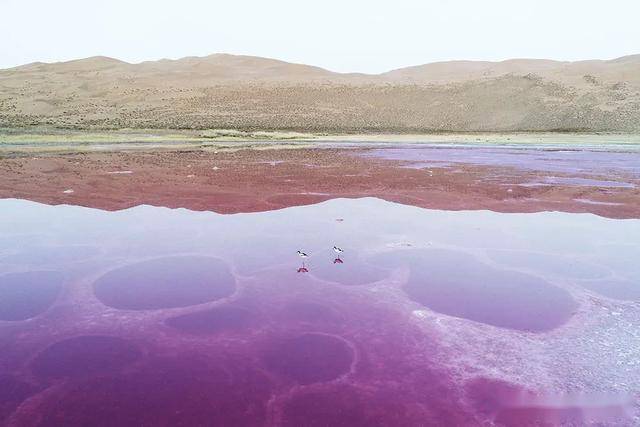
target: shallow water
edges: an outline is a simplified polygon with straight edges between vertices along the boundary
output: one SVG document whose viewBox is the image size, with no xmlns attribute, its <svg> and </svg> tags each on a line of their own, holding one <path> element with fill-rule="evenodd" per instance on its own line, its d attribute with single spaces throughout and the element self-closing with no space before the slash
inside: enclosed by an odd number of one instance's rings
<svg viewBox="0 0 640 427">
<path fill-rule="evenodd" d="M 635 185 L 624 182 L 603 180 L 573 177 L 544 177 L 543 182 L 538 182 L 524 183 L 519 185 L 526 186 L 557 186 L 555 185 L 574 186 L 594 187 L 603 188 L 635 188 Z"/>
<path fill-rule="evenodd" d="M 588 147 L 584 145 L 571 149 L 549 148 L 533 145 L 526 145 L 506 147 L 467 144 L 467 146 L 457 145 L 425 145 L 402 148 L 390 148 L 370 150 L 369 155 L 391 159 L 407 161 L 411 167 L 447 167 L 455 163 L 466 163 L 491 166 L 505 166 L 536 171 L 571 173 L 581 173 L 608 176 L 613 172 L 625 176 L 630 176 L 636 179 L 640 178 L 640 165 L 637 160 L 638 156 L 637 146 L 620 147 L 616 150 L 610 146 L 604 147 Z"/>
<path fill-rule="evenodd" d="M 588 214 L 547 213 L 506 214 L 483 211 L 448 212 L 423 209 L 368 198 L 337 199 L 314 205 L 260 213 L 228 215 L 144 206 L 113 212 L 70 206 L 50 206 L 14 199 L 0 200 L 0 414 L 8 425 L 94 425 L 392 425 L 474 425 L 491 420 L 501 425 L 583 423 L 638 424 L 640 378 L 640 220 L 611 220 Z M 305 273 L 296 250 L 306 251 Z M 331 249 L 335 244 L 345 250 L 340 256 Z"/>
</svg>

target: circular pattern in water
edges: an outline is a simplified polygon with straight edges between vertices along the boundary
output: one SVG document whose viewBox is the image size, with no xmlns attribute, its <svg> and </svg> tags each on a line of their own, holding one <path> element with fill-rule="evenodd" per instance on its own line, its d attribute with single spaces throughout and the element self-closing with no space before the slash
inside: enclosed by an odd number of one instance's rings
<svg viewBox="0 0 640 427">
<path fill-rule="evenodd" d="M 264 362 L 268 369 L 275 373 L 304 385 L 319 382 L 331 381 L 349 372 L 354 356 L 350 347 L 341 339 L 328 335 L 309 333 L 292 338 L 276 342 L 268 349 L 263 358 Z"/>
<path fill-rule="evenodd" d="M 96 296 L 102 303 L 118 309 L 141 310 L 183 307 L 214 301 L 232 295 L 236 288 L 234 277 L 225 263 L 217 258 L 198 256 L 176 256 L 155 259 L 125 266 L 106 273 L 95 282 L 94 289 Z"/>
<path fill-rule="evenodd" d="M 270 384 L 263 374 L 230 366 L 219 368 L 201 366 L 199 362 L 189 359 L 167 363 L 150 361 L 137 372 L 88 379 L 84 381 L 69 383 L 64 389 L 38 403 L 37 413 L 41 414 L 39 426 L 62 425 L 71 427 L 82 426 L 264 426 L 266 417 L 266 402 L 270 395 Z M 27 421 L 33 424 L 33 413 L 20 414 Z"/>
<path fill-rule="evenodd" d="M 62 274 L 58 272 L 46 271 L 31 271 L 33 272 L 13 273 L 0 276 L 0 320 L 11 321 L 19 321 L 29 319 L 45 312 L 56 300 L 61 290 L 64 278 Z"/>
<path fill-rule="evenodd" d="M 137 360 L 141 354 L 137 347 L 125 339 L 107 336 L 79 336 L 55 343 L 44 350 L 32 361 L 32 370 L 38 376 L 44 378 L 73 378 L 84 377 L 99 374 L 110 373 L 123 367 Z"/>
<path fill-rule="evenodd" d="M 551 274 L 566 279 L 597 279 L 608 276 L 609 272 L 606 268 L 576 259 L 572 257 L 566 257 L 561 255 L 521 251 L 495 250 L 488 250 L 487 255 L 498 263 L 509 267 L 520 268 L 525 268 L 534 271 L 543 275 Z"/>
<path fill-rule="evenodd" d="M 252 319 L 252 315 L 250 311 L 242 308 L 224 306 L 213 308 L 208 310 L 191 313 L 167 319 L 165 323 L 171 327 L 184 332 L 195 334 L 213 334 L 231 330 L 238 330 L 246 327 L 250 325 Z"/>
<path fill-rule="evenodd" d="M 415 251 L 401 251 L 385 254 L 379 261 L 395 265 L 407 265 L 410 269 L 410 276 L 403 289 L 411 299 L 437 312 L 499 327 L 536 332 L 547 331 L 562 325 L 569 317 L 577 305 L 568 292 L 534 276 L 512 271 L 495 269 L 479 261 L 474 257 L 461 252 L 442 250 L 417 250 Z"/>
</svg>

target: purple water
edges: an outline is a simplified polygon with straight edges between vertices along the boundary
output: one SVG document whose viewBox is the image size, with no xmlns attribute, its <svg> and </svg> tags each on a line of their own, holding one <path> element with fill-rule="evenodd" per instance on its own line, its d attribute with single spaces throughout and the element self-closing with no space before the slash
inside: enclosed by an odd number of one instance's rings
<svg viewBox="0 0 640 427">
<path fill-rule="evenodd" d="M 640 177 L 640 165 L 637 161 L 638 153 L 635 149 L 623 149 L 616 151 L 608 148 L 607 151 L 580 147 L 575 149 L 545 149 L 538 146 L 498 147 L 472 145 L 468 147 L 421 144 L 417 146 L 402 148 L 390 148 L 371 150 L 370 155 L 378 156 L 389 159 L 404 160 L 417 163 L 426 162 L 433 166 L 443 163 L 467 163 L 492 166 L 509 166 L 527 169 L 550 172 L 585 172 L 597 174 L 608 174 L 612 170 L 626 172 L 636 177 Z"/>
<path fill-rule="evenodd" d="M 588 214 L 547 213 L 504 214 L 485 211 L 449 212 L 422 209 L 370 198 L 339 200 L 263 213 L 228 215 L 142 206 L 114 213 L 67 205 L 54 207 L 21 200 L 0 200 L 0 418 L 8 426 L 161 425 L 362 425 L 540 425 L 573 424 L 635 425 L 639 419 L 640 361 L 640 220 L 611 220 Z M 303 274 L 297 249 L 308 253 Z M 340 256 L 331 249 L 335 244 L 345 250 Z"/>
<path fill-rule="evenodd" d="M 38 315 L 45 311 L 56 299 L 62 287 L 63 279 L 64 281 L 62 272 L 52 271 L 27 271 L 3 275 L 0 284 L 0 321 L 16 321 L 25 320 Z"/>
<path fill-rule="evenodd" d="M 330 335 L 311 333 L 307 333 L 297 336 L 275 341 L 262 357 L 264 363 L 267 368 L 283 377 L 303 385 L 308 384 L 331 381 L 348 373 L 354 357 L 351 349 L 347 343 L 341 339 Z"/>
<path fill-rule="evenodd" d="M 235 331 L 252 326 L 254 316 L 250 310 L 231 306 L 221 306 L 201 311 L 190 313 L 167 319 L 166 324 L 171 327 L 183 332 L 195 334 L 211 334 L 222 333 L 228 330 Z"/>
<path fill-rule="evenodd" d="M 205 303 L 232 295 L 235 290 L 235 279 L 224 262 L 219 259 L 194 256 L 175 256 L 139 262 L 110 271 L 94 283 L 94 291 L 97 298 L 104 304 L 118 309 L 141 310 L 182 307 Z"/>
<path fill-rule="evenodd" d="M 403 250 L 379 256 L 376 263 L 409 269 L 407 282 L 402 286 L 409 298 L 437 312 L 496 326 L 535 332 L 554 329 L 565 322 L 576 308 L 576 304 L 568 292 L 534 276 L 523 273 L 493 268 L 464 253 L 445 250 Z"/>
<path fill-rule="evenodd" d="M 35 375 L 42 378 L 56 379 L 89 377 L 101 374 L 107 374 L 123 367 L 134 361 L 140 357 L 140 352 L 131 342 L 120 338 L 105 336 L 79 336 L 54 343 L 35 357 L 31 365 Z"/>
</svg>

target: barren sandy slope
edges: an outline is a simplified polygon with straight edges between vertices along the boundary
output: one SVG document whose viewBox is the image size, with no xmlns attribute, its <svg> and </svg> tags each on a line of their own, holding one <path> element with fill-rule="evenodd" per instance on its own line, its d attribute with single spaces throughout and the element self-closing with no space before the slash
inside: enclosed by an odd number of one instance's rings
<svg viewBox="0 0 640 427">
<path fill-rule="evenodd" d="M 99 57 L 54 64 L 36 63 L 0 71 L 0 127 L 50 126 L 83 129 L 145 128 L 166 129 L 195 129 L 228 128 L 250 130 L 296 130 L 332 132 L 533 131 L 551 131 L 558 130 L 639 132 L 640 128 L 640 54 L 607 61 L 562 62 L 545 60 L 512 60 L 494 63 L 490 62 L 455 61 L 405 68 L 378 75 L 341 74 L 315 67 L 262 58 L 227 55 L 212 55 L 204 58 L 195 57 L 131 64 L 109 58 Z"/>
</svg>

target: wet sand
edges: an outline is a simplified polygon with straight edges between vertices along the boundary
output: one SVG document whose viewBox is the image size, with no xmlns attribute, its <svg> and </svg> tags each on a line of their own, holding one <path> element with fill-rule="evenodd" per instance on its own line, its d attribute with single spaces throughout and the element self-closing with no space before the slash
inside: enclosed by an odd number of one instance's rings
<svg viewBox="0 0 640 427">
<path fill-rule="evenodd" d="M 640 177 L 617 166 L 615 162 L 607 166 L 607 150 L 586 148 L 591 164 L 602 164 L 600 170 L 580 170 L 553 158 L 554 170 L 525 167 L 511 159 L 520 159 L 523 153 L 515 152 L 497 162 L 477 161 L 477 149 L 469 148 L 453 156 L 453 161 L 442 161 L 454 147 L 407 151 L 399 156 L 395 145 L 374 148 L 317 144 L 312 147 L 289 146 L 285 149 L 267 145 L 265 149 L 207 150 L 96 152 L 81 154 L 41 154 L 4 157 L 0 162 L 0 198 L 19 198 L 51 204 L 72 204 L 108 210 L 119 210 L 142 204 L 230 213 L 265 211 L 315 203 L 339 197 L 353 198 L 370 196 L 419 207 L 448 210 L 490 210 L 498 212 L 527 212 L 556 211 L 594 214 L 611 218 L 640 218 Z M 533 147 L 528 154 L 535 160 L 537 154 L 558 148 Z M 639 155 L 635 152 L 623 152 L 632 163 Z M 583 152 L 579 146 L 572 145 L 569 149 Z"/>
</svg>

